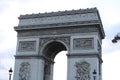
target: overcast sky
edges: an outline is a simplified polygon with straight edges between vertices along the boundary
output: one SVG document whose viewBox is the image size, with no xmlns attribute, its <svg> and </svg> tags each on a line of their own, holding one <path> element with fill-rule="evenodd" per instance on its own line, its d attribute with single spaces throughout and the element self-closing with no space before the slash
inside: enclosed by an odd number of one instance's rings
<svg viewBox="0 0 120 80">
<path fill-rule="evenodd" d="M 102 65 L 103 71 L 103 80 L 120 80 L 119 74 L 120 70 L 120 42 L 119 42 L 115 44 L 111 43 L 111 41 L 115 35 L 119 32 L 120 32 L 120 0 L 0 0 L 0 80 L 8 80 L 8 71 L 10 67 L 14 68 L 14 56 L 16 52 L 17 34 L 14 30 L 14 26 L 17 26 L 18 24 L 18 17 L 22 14 L 42 13 L 46 12 L 70 10 L 74 9 L 76 10 L 81 8 L 82 9 L 97 7 L 97 8 L 99 11 L 102 21 L 106 36 L 104 40 L 103 41 L 102 46 L 103 52 L 102 50 L 103 56 L 103 67 Z M 66 62 L 66 59 L 65 52 L 64 56 L 63 54 L 59 54 L 56 59 L 57 64 L 61 60 L 61 56 Z M 62 65 L 66 64 L 66 63 L 62 61 L 61 64 Z M 56 68 L 58 69 L 62 67 L 57 67 L 60 65 L 55 65 L 57 66 Z M 58 76 L 57 80 L 61 78 L 62 77 Z M 65 78 L 61 80 L 66 80 Z M 62 72 L 57 72 L 60 73 Z"/>
</svg>

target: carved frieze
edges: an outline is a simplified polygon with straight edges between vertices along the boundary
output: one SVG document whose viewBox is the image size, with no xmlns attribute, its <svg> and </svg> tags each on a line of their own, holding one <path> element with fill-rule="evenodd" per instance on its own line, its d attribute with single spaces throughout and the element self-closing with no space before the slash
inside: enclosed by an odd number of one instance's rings
<svg viewBox="0 0 120 80">
<path fill-rule="evenodd" d="M 47 28 L 49 29 L 44 29 L 32 30 L 28 31 L 30 30 L 26 31 L 22 31 L 18 32 L 18 37 L 22 37 L 31 36 L 35 36 L 48 35 L 55 35 L 68 34 L 81 33 L 85 33 L 94 32 L 98 32 L 98 29 L 94 26 L 86 26 L 84 27 L 71 27 L 61 28 L 63 27 L 59 28 L 53 28 L 51 29 Z M 33 25 L 33 27 L 34 27 L 34 26 Z"/>
<path fill-rule="evenodd" d="M 37 18 L 41 17 L 39 18 L 48 17 L 59 16 L 70 15 L 77 14 L 81 14 L 85 13 L 83 14 L 88 13 L 96 13 L 98 11 L 96 7 L 94 8 L 81 9 L 77 10 L 68 10 L 55 12 L 48 12 L 42 13 L 32 14 L 20 15 L 19 19 L 23 19 L 32 18 L 36 18 L 39 17 Z"/>
<path fill-rule="evenodd" d="M 93 49 L 94 47 L 93 38 L 76 38 L 74 39 L 73 40 L 73 48 L 76 49 Z"/>
<path fill-rule="evenodd" d="M 36 51 L 36 41 L 19 41 L 18 51 L 20 52 L 31 51 Z"/>
<path fill-rule="evenodd" d="M 76 22 L 80 21 L 78 22 L 83 21 L 96 21 L 94 20 L 98 21 L 99 20 L 97 14 L 98 13 L 86 13 L 82 14 L 77 14 L 71 15 L 57 16 L 48 17 L 38 18 L 32 18 L 24 19 L 20 19 L 19 24 L 19 26 L 33 25 L 37 25 L 48 24 L 64 23 L 72 22 Z"/>
<path fill-rule="evenodd" d="M 30 80 L 30 66 L 29 62 L 22 62 L 20 66 L 19 73 L 19 80 Z"/>
<path fill-rule="evenodd" d="M 75 66 L 76 68 L 76 77 L 75 75 L 76 80 L 90 80 L 90 64 L 88 62 L 84 61 L 82 62 L 76 62 Z"/>
</svg>

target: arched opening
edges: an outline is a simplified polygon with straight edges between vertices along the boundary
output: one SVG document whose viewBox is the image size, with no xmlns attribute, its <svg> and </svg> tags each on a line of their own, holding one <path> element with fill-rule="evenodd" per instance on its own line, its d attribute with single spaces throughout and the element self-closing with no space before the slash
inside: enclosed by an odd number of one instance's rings
<svg viewBox="0 0 120 80">
<path fill-rule="evenodd" d="M 64 50 L 65 52 L 67 50 L 66 46 L 62 43 L 57 41 L 54 41 L 49 43 L 44 47 L 43 51 L 43 55 L 45 59 L 44 70 L 44 80 L 53 80 L 53 73 L 54 62 L 56 59 L 55 58 L 58 53 L 61 54 L 60 52 L 62 51 L 62 54 Z M 60 76 L 59 74 L 59 78 L 62 78 Z M 58 77 L 55 78 L 54 76 L 54 80 L 55 79 Z M 61 60 L 63 60 L 62 57 Z M 62 63 L 61 66 L 63 65 Z M 54 70 L 56 71 L 55 68 Z M 67 63 L 66 64 L 67 66 Z M 56 65 L 55 66 L 56 68 Z M 61 68 L 60 69 L 61 71 Z"/>
<path fill-rule="evenodd" d="M 67 55 L 66 57 L 67 51 L 62 51 L 60 52 L 56 55 L 56 56 L 54 60 L 55 62 L 54 67 L 54 69 L 53 74 L 54 72 L 53 76 L 53 80 L 67 80 Z"/>
</svg>

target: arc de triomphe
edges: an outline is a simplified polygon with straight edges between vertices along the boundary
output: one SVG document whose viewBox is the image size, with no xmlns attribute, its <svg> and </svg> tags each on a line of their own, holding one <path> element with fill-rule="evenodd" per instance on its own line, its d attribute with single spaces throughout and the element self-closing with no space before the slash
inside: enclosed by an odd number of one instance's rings
<svg viewBox="0 0 120 80">
<path fill-rule="evenodd" d="M 98 10 L 95 8 L 91 8 L 89 9 L 84 9 L 67 11 L 63 11 L 47 13 L 43 13 L 24 15 L 20 15 L 19 20 L 19 24 L 14 28 L 17 32 L 17 48 L 15 58 L 15 59 L 14 80 L 53 80 L 53 73 L 54 59 L 57 54 L 61 51 L 65 50 L 68 52 L 67 57 L 68 60 L 67 65 L 67 80 L 102 80 L 101 66 L 102 64 L 102 55 L 101 50 L 102 40 L 105 36 L 101 20 L 99 14 Z"/>
</svg>

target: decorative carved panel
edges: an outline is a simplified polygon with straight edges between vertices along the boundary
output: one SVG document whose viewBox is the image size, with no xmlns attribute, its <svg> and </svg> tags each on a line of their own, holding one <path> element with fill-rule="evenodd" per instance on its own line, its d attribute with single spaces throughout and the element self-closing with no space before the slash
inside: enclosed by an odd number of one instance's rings
<svg viewBox="0 0 120 80">
<path fill-rule="evenodd" d="M 75 66 L 76 68 L 76 77 L 75 75 L 76 80 L 90 80 L 90 64 L 84 61 L 85 62 L 76 62 Z"/>
<path fill-rule="evenodd" d="M 20 52 L 29 51 L 35 51 L 36 49 L 36 41 L 19 41 L 18 51 Z"/>
<path fill-rule="evenodd" d="M 30 80 L 30 66 L 29 62 L 22 62 L 20 66 L 19 73 L 19 80 Z"/>
<path fill-rule="evenodd" d="M 73 48 L 76 49 L 93 49 L 94 48 L 93 39 L 94 38 L 75 38 L 73 41 Z"/>
</svg>

